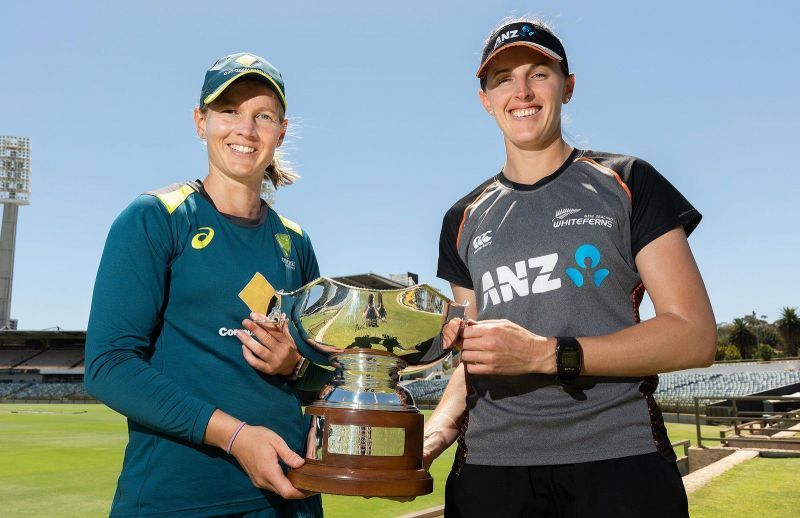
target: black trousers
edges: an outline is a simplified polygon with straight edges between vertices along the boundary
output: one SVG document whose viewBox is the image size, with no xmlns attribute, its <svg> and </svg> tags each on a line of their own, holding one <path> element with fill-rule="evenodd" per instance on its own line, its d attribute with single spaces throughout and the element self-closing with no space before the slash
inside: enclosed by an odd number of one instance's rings
<svg viewBox="0 0 800 518">
<path fill-rule="evenodd" d="M 448 478 L 445 495 L 445 518 L 529 517 L 590 518 L 594 517 L 635 518 L 659 518 L 688 517 L 688 503 L 681 476 L 675 463 L 667 460 L 657 453 L 584 463 L 543 466 L 491 466 L 464 464 L 459 474 L 452 470 Z"/>
</svg>

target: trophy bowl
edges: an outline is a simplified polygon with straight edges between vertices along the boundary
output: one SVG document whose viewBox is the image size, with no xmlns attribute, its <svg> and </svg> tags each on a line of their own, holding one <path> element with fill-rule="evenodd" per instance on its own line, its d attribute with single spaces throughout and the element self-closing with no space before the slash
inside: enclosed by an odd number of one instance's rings
<svg viewBox="0 0 800 518">
<path fill-rule="evenodd" d="M 463 316 L 463 306 L 455 304 L 432 287 L 422 284 L 399 289 L 379 290 L 348 286 L 332 279 L 322 277 L 293 292 L 282 294 L 279 302 L 303 340 L 313 351 L 311 361 L 325 361 L 335 368 L 334 379 L 320 391 L 318 399 L 305 409 L 311 423 L 307 439 L 306 462 L 301 468 L 290 470 L 288 477 L 295 487 L 309 491 L 344 495 L 396 497 L 424 495 L 433 491 L 433 480 L 422 464 L 423 418 L 409 392 L 397 384 L 403 368 L 431 365 L 448 355 L 449 351 L 443 349 L 441 331 L 447 319 Z"/>
</svg>

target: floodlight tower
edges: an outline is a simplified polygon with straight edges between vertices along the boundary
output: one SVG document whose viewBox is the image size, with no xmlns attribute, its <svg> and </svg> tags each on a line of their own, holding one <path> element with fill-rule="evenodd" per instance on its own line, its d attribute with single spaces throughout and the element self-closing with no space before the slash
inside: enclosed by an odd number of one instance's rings
<svg viewBox="0 0 800 518">
<path fill-rule="evenodd" d="M 265 200 L 270 206 L 274 206 L 276 199 L 276 189 L 270 180 L 265 178 L 262 182 L 261 191 L 261 198 Z"/>
<path fill-rule="evenodd" d="M 10 319 L 10 310 L 12 290 L 17 218 L 19 205 L 29 205 L 31 192 L 30 143 L 29 138 L 0 135 L 0 202 L 3 206 L 2 227 L 0 231 L 0 329 L 16 329 L 16 320 Z"/>
</svg>

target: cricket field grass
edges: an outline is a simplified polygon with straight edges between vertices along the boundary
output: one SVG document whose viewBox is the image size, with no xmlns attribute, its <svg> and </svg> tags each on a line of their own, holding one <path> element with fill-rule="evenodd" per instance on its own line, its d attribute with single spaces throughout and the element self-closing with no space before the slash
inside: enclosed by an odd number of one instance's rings
<svg viewBox="0 0 800 518">
<path fill-rule="evenodd" d="M 126 421 L 123 417 L 105 406 L 97 404 L 0 404 L 0 517 L 94 517 L 107 516 L 115 488 L 127 439 Z M 432 465 L 431 472 L 435 480 L 434 493 L 404 503 L 376 498 L 371 499 L 325 495 L 323 499 L 326 517 L 331 518 L 367 516 L 371 518 L 392 517 L 442 504 L 446 477 L 452 464 L 455 448 L 451 447 Z M 688 438 L 694 442 L 694 425 L 669 425 L 672 441 Z M 427 418 L 431 411 L 423 411 Z"/>
</svg>

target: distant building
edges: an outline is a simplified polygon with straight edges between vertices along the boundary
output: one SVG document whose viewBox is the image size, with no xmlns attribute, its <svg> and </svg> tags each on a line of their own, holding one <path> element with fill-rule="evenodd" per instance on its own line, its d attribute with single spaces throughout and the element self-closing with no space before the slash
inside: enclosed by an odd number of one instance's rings
<svg viewBox="0 0 800 518">
<path fill-rule="evenodd" d="M 405 286 L 412 286 L 419 283 L 419 278 L 417 274 L 410 272 L 404 272 L 406 273 L 394 274 L 389 274 L 390 279 L 394 281 L 402 284 Z"/>
</svg>

